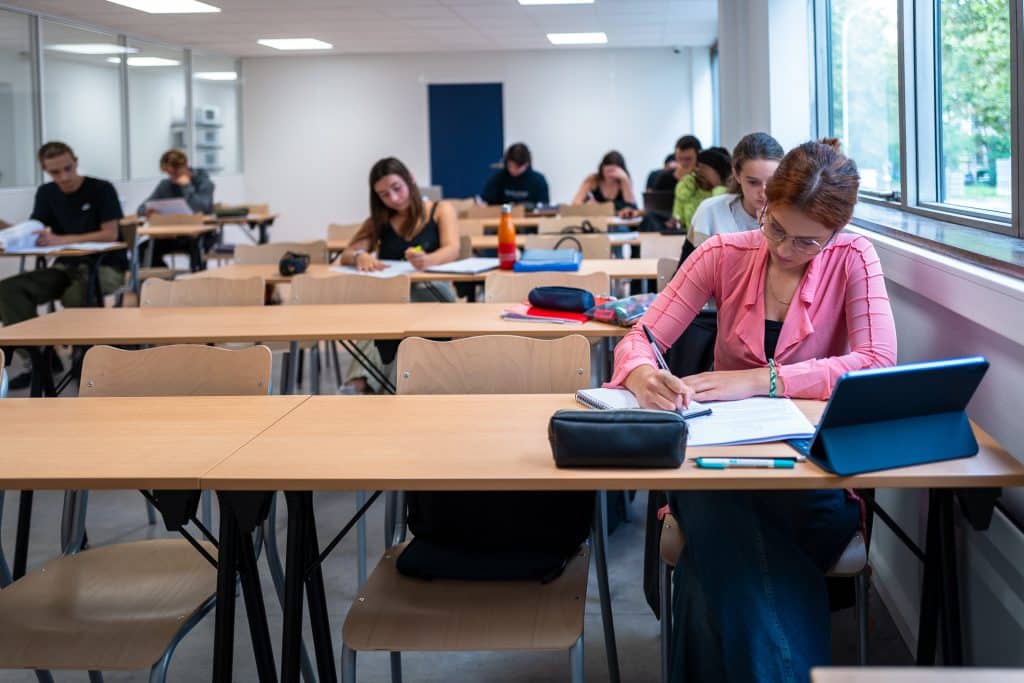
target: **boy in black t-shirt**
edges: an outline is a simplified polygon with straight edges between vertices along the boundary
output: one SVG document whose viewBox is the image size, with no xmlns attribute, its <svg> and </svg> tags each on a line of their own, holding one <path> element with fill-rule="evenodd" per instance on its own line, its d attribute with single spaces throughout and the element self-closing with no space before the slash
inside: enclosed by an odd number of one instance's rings
<svg viewBox="0 0 1024 683">
<path fill-rule="evenodd" d="M 69 146 L 61 142 L 48 142 L 40 148 L 38 156 L 42 169 L 54 180 L 38 187 L 31 217 L 46 226 L 37 237 L 38 246 L 51 246 L 81 242 L 113 242 L 119 239 L 118 221 L 123 215 L 116 191 L 110 182 L 77 174 L 77 159 Z M 10 325 L 36 316 L 38 306 L 59 298 L 65 307 L 84 306 L 88 297 L 89 257 L 69 258 L 58 258 L 53 266 L 24 272 L 0 281 L 0 323 Z M 98 270 L 99 285 L 104 293 L 113 291 L 123 284 L 127 261 L 125 250 L 105 254 Z"/>
<path fill-rule="evenodd" d="M 508 203 L 519 204 L 548 205 L 550 200 L 548 186 L 545 177 L 531 167 L 532 158 L 528 147 L 522 143 L 515 143 L 508 148 L 503 159 L 504 168 L 490 177 L 481 193 L 480 197 L 488 206 Z"/>
</svg>

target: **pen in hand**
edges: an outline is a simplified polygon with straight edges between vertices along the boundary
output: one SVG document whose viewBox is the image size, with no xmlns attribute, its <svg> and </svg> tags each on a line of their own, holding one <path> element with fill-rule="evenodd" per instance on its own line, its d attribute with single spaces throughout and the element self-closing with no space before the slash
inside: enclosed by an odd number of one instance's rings
<svg viewBox="0 0 1024 683">
<path fill-rule="evenodd" d="M 660 350 L 653 334 L 646 324 L 641 323 L 641 327 L 651 346 L 657 363 L 659 368 L 663 370 L 670 370 Z"/>
</svg>

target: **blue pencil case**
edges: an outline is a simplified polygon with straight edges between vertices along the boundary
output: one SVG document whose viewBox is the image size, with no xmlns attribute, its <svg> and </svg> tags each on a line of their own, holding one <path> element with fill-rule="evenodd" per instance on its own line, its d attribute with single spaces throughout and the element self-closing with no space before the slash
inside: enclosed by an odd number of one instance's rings
<svg viewBox="0 0 1024 683">
<path fill-rule="evenodd" d="M 582 260 L 582 254 L 574 249 L 524 249 L 520 258 L 514 265 L 514 272 L 562 271 L 574 272 L 579 270 L 579 266 Z"/>
</svg>

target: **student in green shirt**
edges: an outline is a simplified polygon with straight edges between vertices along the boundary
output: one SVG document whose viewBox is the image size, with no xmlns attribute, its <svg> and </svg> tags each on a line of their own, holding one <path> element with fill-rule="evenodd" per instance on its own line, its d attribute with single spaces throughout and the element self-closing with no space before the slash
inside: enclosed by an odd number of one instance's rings
<svg viewBox="0 0 1024 683">
<path fill-rule="evenodd" d="M 682 178 L 677 184 L 675 190 L 675 197 L 672 214 L 678 228 L 685 232 L 689 229 L 692 218 L 699 204 L 707 198 L 727 192 L 726 184 L 731 175 L 731 159 L 728 151 L 721 147 L 712 147 L 700 152 L 697 157 L 697 166 L 694 172 Z"/>
</svg>

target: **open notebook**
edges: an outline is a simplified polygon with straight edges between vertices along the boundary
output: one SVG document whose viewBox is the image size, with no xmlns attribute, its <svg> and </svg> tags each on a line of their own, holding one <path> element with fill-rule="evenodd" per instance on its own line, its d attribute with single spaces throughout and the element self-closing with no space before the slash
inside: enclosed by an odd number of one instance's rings
<svg viewBox="0 0 1024 683">
<path fill-rule="evenodd" d="M 598 410 L 635 409 L 640 407 L 635 395 L 631 392 L 623 389 L 595 388 L 576 391 L 576 399 L 579 403 Z M 680 412 L 684 419 L 690 419 L 711 414 L 711 410 L 707 405 L 702 405 L 695 401 L 691 401 L 689 406 Z"/>
</svg>

